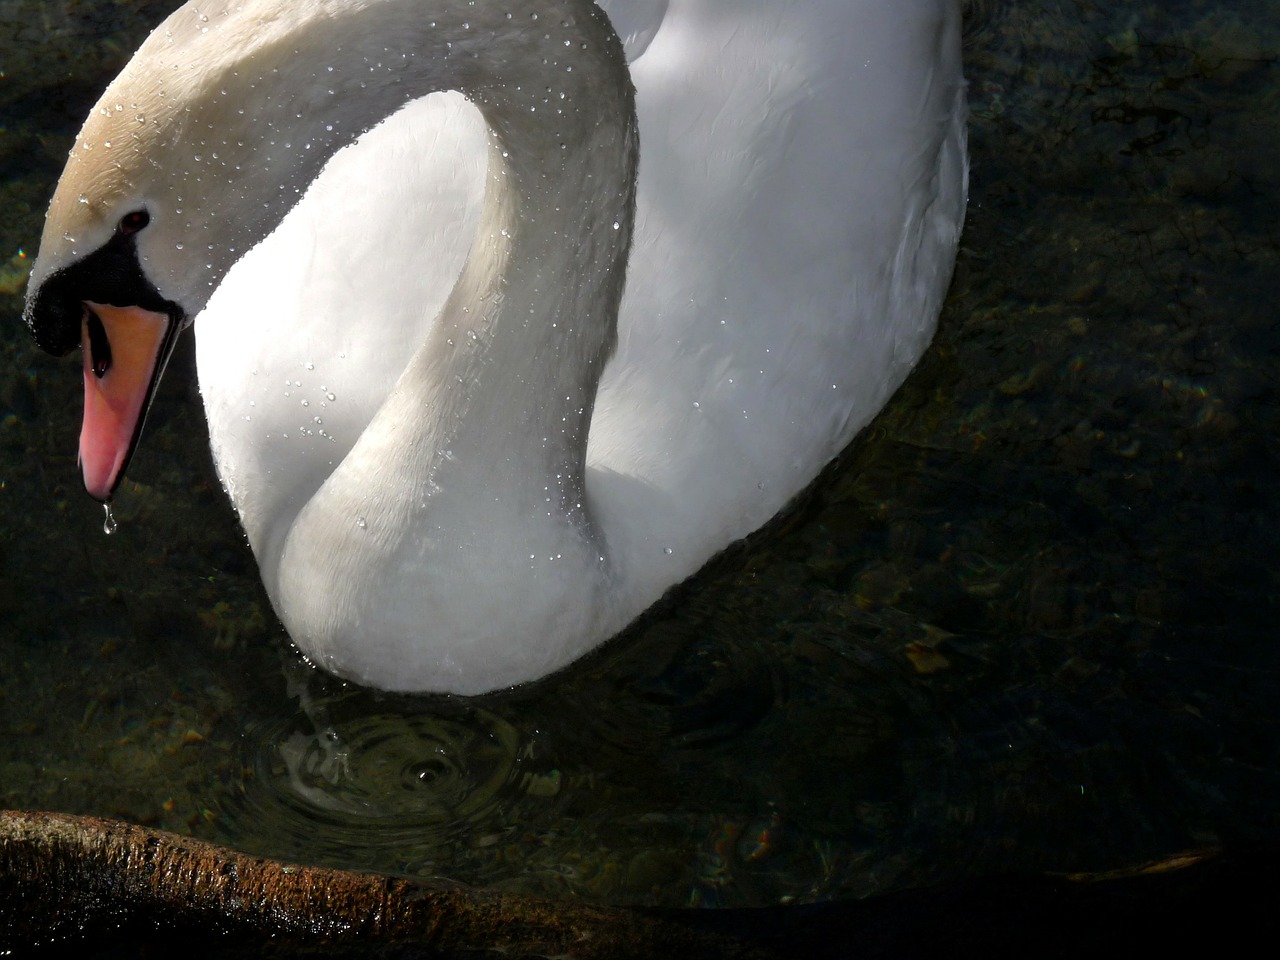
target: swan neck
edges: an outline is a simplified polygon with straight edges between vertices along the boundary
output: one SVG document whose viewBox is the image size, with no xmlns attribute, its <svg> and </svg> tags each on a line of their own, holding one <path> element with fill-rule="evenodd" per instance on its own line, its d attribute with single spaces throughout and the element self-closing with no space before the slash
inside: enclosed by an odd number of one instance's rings
<svg viewBox="0 0 1280 960">
<path fill-rule="evenodd" d="M 490 147 L 484 204 L 465 267 L 430 332 L 357 442 L 306 508 L 289 539 L 295 546 L 306 540 L 305 525 L 324 527 L 357 516 L 382 531 L 409 531 L 419 515 L 441 541 L 468 542 L 475 556 L 511 553 L 511 542 L 488 544 L 489 530 L 517 531 L 539 557 L 585 548 L 595 563 L 596 547 L 584 489 L 587 438 L 599 379 L 614 342 L 632 230 L 637 141 L 633 94 L 620 43 L 603 14 L 591 3 L 557 0 L 536 7 L 552 25 L 545 30 L 514 29 L 504 13 L 485 4 L 484 17 L 449 31 L 437 20 L 435 40 L 451 36 L 442 62 L 426 72 L 429 88 L 459 88 L 475 103 L 490 129 Z M 369 477 L 399 477 L 396 483 L 369 484 Z M 493 556 L 494 570 L 508 558 Z"/>
<path fill-rule="evenodd" d="M 410 102 L 438 91 L 459 90 L 479 106 L 497 139 L 508 147 L 509 174 L 520 174 L 524 200 L 533 197 L 537 178 L 554 175 L 557 157 L 547 153 L 543 170 L 534 169 L 528 148 L 546 152 L 580 138 L 583 127 L 628 123 L 632 96 L 621 45 L 603 13 L 589 0 L 540 0 L 511 11 L 505 5 L 454 0 L 315 0 L 283 5 L 276 0 L 246 0 L 230 10 L 207 15 L 202 4 L 182 7 L 156 30 L 105 93 L 82 130 L 72 157 L 92 158 L 107 148 L 147 158 L 111 189 L 144 197 L 155 229 L 139 239 L 148 274 L 160 292 L 195 317 L 233 264 L 280 223 L 334 153 Z M 74 222 L 83 185 L 65 176 L 50 210 Z M 76 252 L 56 237 L 48 237 L 51 267 Z M 152 237 L 182 235 L 182 245 L 153 246 Z M 193 272 L 188 251 L 201 250 L 201 266 Z"/>
</svg>

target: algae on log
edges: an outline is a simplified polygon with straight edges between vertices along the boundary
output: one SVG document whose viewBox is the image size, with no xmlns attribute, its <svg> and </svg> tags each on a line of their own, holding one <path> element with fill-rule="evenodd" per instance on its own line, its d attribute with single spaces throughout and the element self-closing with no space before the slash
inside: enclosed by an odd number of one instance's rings
<svg viewBox="0 0 1280 960">
<path fill-rule="evenodd" d="M 0 812 L 0 953 L 58 942 L 92 942 L 135 930 L 144 938 L 166 933 L 218 934 L 231 952 L 238 944 L 271 945 L 273 953 L 348 951 L 374 955 L 464 956 L 619 958 L 762 956 L 730 936 L 697 931 L 635 911 L 606 909 L 491 892 L 442 883 L 427 883 L 342 870 L 290 865 L 221 848 L 212 844 L 122 822 L 44 812 Z"/>
</svg>

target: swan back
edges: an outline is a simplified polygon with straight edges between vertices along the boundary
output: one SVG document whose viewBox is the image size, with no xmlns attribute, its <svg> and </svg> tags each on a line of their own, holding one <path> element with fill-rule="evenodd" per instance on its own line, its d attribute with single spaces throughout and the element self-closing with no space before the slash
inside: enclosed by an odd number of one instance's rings
<svg viewBox="0 0 1280 960">
<path fill-rule="evenodd" d="M 629 578 L 646 602 L 696 568 L 728 542 L 764 524 L 877 413 L 929 344 L 949 279 L 964 210 L 967 176 L 964 87 L 960 65 L 958 5 L 938 2 L 833 2 L 796 5 L 761 2 L 672 4 L 662 27 L 632 69 L 638 92 L 642 153 L 636 237 L 619 325 L 619 348 L 602 381 L 588 454 L 591 494 Z"/>
</svg>

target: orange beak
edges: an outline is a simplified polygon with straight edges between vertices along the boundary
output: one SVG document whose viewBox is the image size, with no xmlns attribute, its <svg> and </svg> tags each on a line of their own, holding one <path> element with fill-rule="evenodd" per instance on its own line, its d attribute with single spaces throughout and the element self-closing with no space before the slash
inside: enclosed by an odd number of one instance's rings
<svg viewBox="0 0 1280 960">
<path fill-rule="evenodd" d="M 137 442 L 150 400 L 174 341 L 175 325 L 168 315 L 132 306 L 120 307 L 87 302 L 81 330 L 85 392 L 84 414 L 78 452 L 87 492 L 98 501 L 110 501 Z"/>
</svg>

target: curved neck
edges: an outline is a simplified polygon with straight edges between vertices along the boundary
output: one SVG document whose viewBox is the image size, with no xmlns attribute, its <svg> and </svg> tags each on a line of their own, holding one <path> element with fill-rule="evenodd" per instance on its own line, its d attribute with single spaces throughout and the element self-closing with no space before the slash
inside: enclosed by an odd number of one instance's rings
<svg viewBox="0 0 1280 960">
<path fill-rule="evenodd" d="M 501 461 L 512 465 L 506 476 L 558 477 L 562 489 L 555 495 L 571 513 L 582 500 L 582 472 L 593 403 L 603 365 L 613 348 L 633 218 L 637 147 L 633 98 L 621 48 L 598 9 L 589 4 L 566 3 L 590 18 L 591 30 L 576 31 L 568 17 L 557 14 L 553 31 L 523 30 L 505 38 L 507 45 L 482 56 L 503 63 L 496 76 L 470 78 L 466 89 L 490 126 L 491 143 L 485 206 L 466 266 L 429 338 L 411 362 L 388 404 L 408 404 L 400 413 L 425 418 L 425 440 L 488 472 Z M 474 478 L 492 487 L 499 477 Z"/>
<path fill-rule="evenodd" d="M 430 333 L 363 434 L 296 519 L 284 518 L 255 549 L 270 592 L 291 591 L 281 572 L 309 554 L 360 557 L 362 538 L 375 538 L 388 565 L 425 566 L 426 541 L 468 544 L 467 564 L 495 572 L 505 563 L 581 550 L 594 558 L 599 547 L 583 506 L 586 439 L 600 373 L 613 346 L 632 228 L 637 149 L 633 94 L 620 43 L 602 13 L 587 0 L 546 0 L 507 16 L 501 4 L 375 0 L 382 16 L 376 58 L 345 41 L 323 54 L 300 47 L 324 47 L 313 28 L 293 46 L 283 39 L 271 48 L 290 51 L 283 62 L 316 63 L 335 110 L 305 109 L 300 101 L 315 96 L 310 80 L 268 87 L 258 71 L 230 70 L 218 83 L 234 79 L 244 88 L 243 109 L 255 119 L 245 130 L 272 130 L 263 142 L 231 152 L 237 164 L 256 168 L 236 209 L 259 211 L 257 227 L 239 221 L 236 228 L 261 234 L 292 205 L 286 194 L 302 190 L 336 148 L 407 102 L 440 89 L 460 89 L 475 103 L 490 127 L 490 157 L 483 213 L 464 269 Z M 362 36 L 359 27 L 337 24 L 337 36 Z M 378 324 L 384 317 L 352 317 L 353 324 Z M 353 5 L 334 5 L 337 23 Z M 262 50 L 247 53 L 246 62 L 260 63 Z"/>
<path fill-rule="evenodd" d="M 387 469 L 390 463 L 413 491 L 397 498 L 396 522 L 407 521 L 413 510 L 445 484 L 461 495 L 448 503 L 478 510 L 497 528 L 502 517 L 546 513 L 585 529 L 584 468 L 588 430 L 601 371 L 614 345 L 633 216 L 636 152 L 634 119 L 629 96 L 602 117 L 568 94 L 553 118 L 538 119 L 525 97 L 478 100 L 492 131 L 485 207 L 464 269 L 426 341 L 413 356 L 389 398 L 325 488 L 336 499 L 344 478 Z M 405 447 L 406 424 L 413 424 L 414 443 Z M 365 502 L 358 481 L 351 493 Z"/>
<path fill-rule="evenodd" d="M 232 265 L 285 217 L 333 154 L 406 104 L 436 91 L 460 90 L 479 107 L 494 133 L 497 157 L 486 225 L 531 212 L 550 184 L 560 184 L 567 200 L 591 178 L 585 167 L 616 167 L 610 178 L 630 184 L 634 170 L 634 104 L 621 44 L 603 13 L 589 0 L 540 0 L 513 6 L 457 0 L 310 0 L 282 5 L 278 0 L 245 0 L 230 10 L 210 14 L 204 4 L 184 6 L 159 27 L 108 90 L 81 132 L 80 145 L 90 152 L 114 145 L 150 159 L 126 186 L 146 195 L 153 223 L 166 218 L 183 234 L 183 248 L 141 248 L 150 278 L 165 297 L 180 303 L 190 317 L 198 314 Z M 624 225 L 623 256 L 629 236 L 629 196 L 615 199 L 614 213 Z M 189 251 L 201 250 L 200 266 L 193 270 Z M 67 194 L 65 205 L 74 210 L 77 197 Z M 216 194 L 224 203 L 201 202 Z"/>
</svg>

